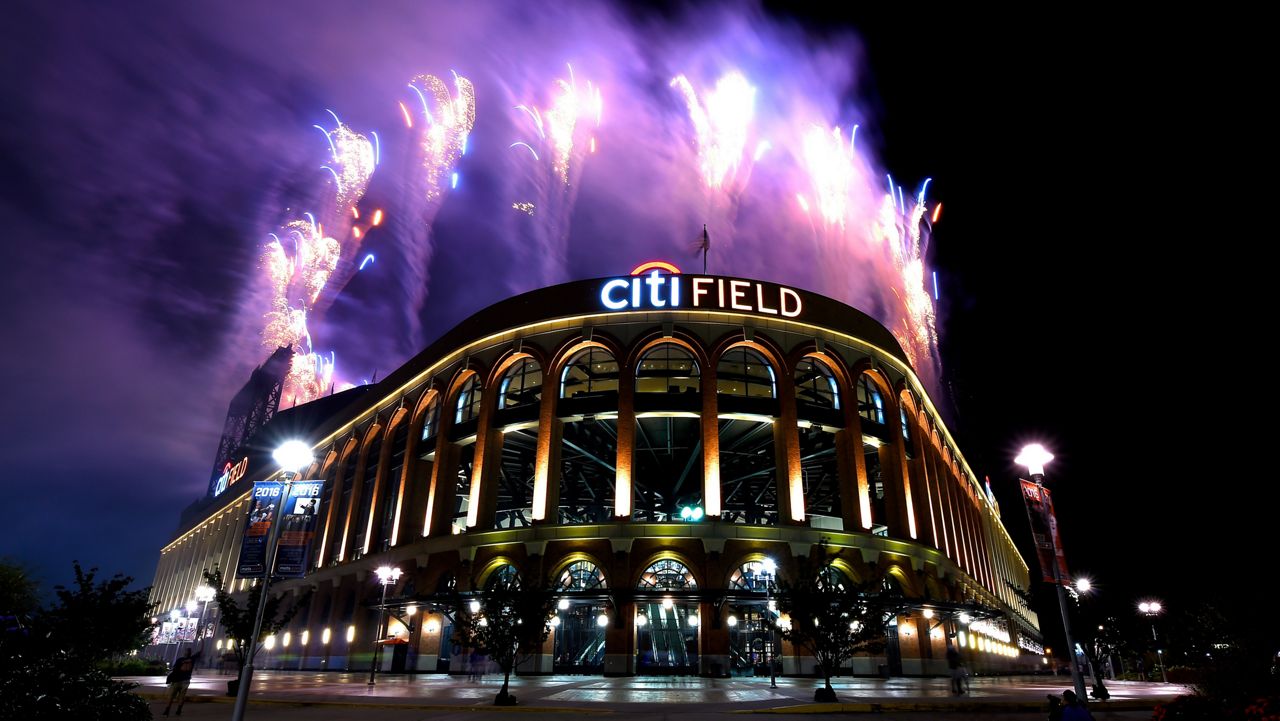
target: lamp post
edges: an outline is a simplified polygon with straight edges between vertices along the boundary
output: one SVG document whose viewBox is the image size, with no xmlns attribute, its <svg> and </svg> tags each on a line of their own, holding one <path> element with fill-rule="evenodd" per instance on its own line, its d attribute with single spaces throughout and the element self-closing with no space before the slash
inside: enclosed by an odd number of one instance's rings
<svg viewBox="0 0 1280 721">
<path fill-rule="evenodd" d="M 241 672 L 236 699 L 233 709 L 232 721 L 243 721 L 254 669 L 253 664 L 261 631 L 280 531 L 281 524 L 278 518 L 271 526 L 268 535 L 263 576 L 252 635 L 249 639 L 246 663 Z M 310 446 L 301 441 L 292 440 L 284 443 L 273 452 L 273 458 L 284 472 L 285 486 L 282 501 L 288 498 L 292 482 L 304 466 L 311 464 L 313 457 Z"/>
<path fill-rule="evenodd" d="M 383 628 L 386 606 L 386 599 L 388 587 L 396 583 L 402 574 L 402 570 L 397 567 L 381 566 L 375 572 L 382 587 L 381 603 L 379 607 L 379 617 L 374 640 L 374 652 L 372 660 L 368 685 L 374 686 L 381 642 L 384 635 Z"/>
<path fill-rule="evenodd" d="M 766 659 L 770 672 L 770 688 L 777 688 L 774 658 L 774 648 L 776 641 L 776 633 L 773 621 L 774 602 L 772 598 L 772 589 L 776 575 L 776 563 L 772 558 L 767 558 L 761 563 L 765 574 L 766 607 L 770 622 L 766 624 L 770 634 L 769 643 L 766 649 Z"/>
<path fill-rule="evenodd" d="M 1147 617 L 1151 625 L 1153 641 L 1158 642 L 1154 621 L 1155 617 L 1161 613 L 1163 609 L 1162 604 L 1158 601 L 1144 601 L 1138 604 L 1138 609 L 1140 613 Z M 1162 676 L 1162 682 L 1168 684 L 1167 676 L 1163 662 L 1162 648 L 1157 648 L 1158 660 Z"/>
<path fill-rule="evenodd" d="M 203 640 L 202 630 L 204 626 L 204 617 L 207 610 L 207 605 L 215 597 L 216 593 L 212 587 L 205 585 L 197 586 L 195 593 L 195 599 L 201 603 L 201 610 L 199 618 L 197 622 L 196 637 L 201 643 Z"/>
<path fill-rule="evenodd" d="M 1082 700 L 1087 698 L 1083 679 L 1075 655 L 1076 644 L 1071 634 L 1066 591 L 1057 559 L 1058 552 L 1056 536 L 1053 532 L 1047 506 L 1042 501 L 1041 508 L 1044 525 L 1053 554 L 1051 562 L 1054 581 L 1060 608 L 1068 651 L 1071 674 L 1077 697 Z M 1054 457 L 1041 444 L 1032 444 L 1023 448 L 1020 454 L 1015 458 L 1015 462 L 1026 467 L 1038 489 L 1043 491 L 1044 467 Z"/>
<path fill-rule="evenodd" d="M 170 611 L 169 616 L 170 620 L 174 627 L 174 651 L 173 660 L 171 663 L 171 667 L 176 663 L 180 641 L 177 632 L 177 623 L 183 613 L 178 609 L 174 609 Z"/>
</svg>

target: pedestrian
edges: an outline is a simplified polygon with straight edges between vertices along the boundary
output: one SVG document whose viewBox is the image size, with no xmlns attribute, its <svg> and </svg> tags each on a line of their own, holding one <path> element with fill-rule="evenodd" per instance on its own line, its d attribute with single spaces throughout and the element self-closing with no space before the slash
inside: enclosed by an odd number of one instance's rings
<svg viewBox="0 0 1280 721">
<path fill-rule="evenodd" d="M 166 678 L 169 692 L 168 702 L 162 714 L 167 717 L 176 698 L 178 703 L 175 715 L 181 715 L 186 695 L 198 656 L 193 656 L 191 649 L 187 649 L 186 654 L 175 662 L 173 668 Z"/>
<path fill-rule="evenodd" d="M 1048 702 L 1048 721 L 1062 721 L 1063 717 L 1062 700 L 1057 695 L 1050 694 L 1047 696 Z"/>
<path fill-rule="evenodd" d="M 1062 693 L 1063 702 L 1062 715 L 1061 717 L 1062 721 L 1094 721 L 1094 718 L 1083 703 L 1079 699 L 1073 690 L 1067 690 Z"/>
<path fill-rule="evenodd" d="M 960 695 L 966 693 L 963 686 L 965 672 L 959 652 L 954 646 L 948 645 L 946 653 L 946 657 L 951 676 L 951 689 L 953 694 Z"/>
<path fill-rule="evenodd" d="M 478 682 L 481 678 L 481 657 L 477 649 L 473 649 L 468 658 L 469 674 L 468 679 L 472 682 Z"/>
</svg>

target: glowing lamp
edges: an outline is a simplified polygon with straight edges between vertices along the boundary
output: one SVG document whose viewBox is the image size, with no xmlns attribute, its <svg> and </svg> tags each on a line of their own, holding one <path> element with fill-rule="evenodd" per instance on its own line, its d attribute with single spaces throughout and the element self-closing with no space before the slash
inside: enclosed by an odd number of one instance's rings
<svg viewBox="0 0 1280 721">
<path fill-rule="evenodd" d="M 1015 459 L 1015 463 L 1022 465 L 1027 467 L 1030 474 L 1034 476 L 1044 474 L 1044 466 L 1055 457 L 1050 453 L 1040 444 L 1031 444 L 1024 447 L 1021 452 Z"/>
<path fill-rule="evenodd" d="M 597 616 L 596 622 L 598 627 L 603 628 L 607 627 L 609 621 L 609 617 L 603 613 Z"/>
<path fill-rule="evenodd" d="M 276 463 L 285 471 L 292 473 L 296 473 L 314 461 L 310 445 L 298 440 L 290 440 L 277 447 L 272 455 Z"/>
<path fill-rule="evenodd" d="M 1076 589 L 1079 593 L 1086 593 L 1090 591 L 1092 587 L 1090 579 L 1082 577 L 1076 581 L 1075 585 Z"/>
</svg>

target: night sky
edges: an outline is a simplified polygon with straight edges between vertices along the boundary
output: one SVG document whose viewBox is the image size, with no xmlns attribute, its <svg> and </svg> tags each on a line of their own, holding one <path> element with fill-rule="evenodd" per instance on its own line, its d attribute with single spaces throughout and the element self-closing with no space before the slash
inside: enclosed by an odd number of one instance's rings
<svg viewBox="0 0 1280 721">
<path fill-rule="evenodd" d="M 381 377 L 465 315 L 512 293 L 575 278 L 617 275 L 654 256 L 696 267 L 689 244 L 708 216 L 714 228 L 711 272 L 766 278 L 825 292 L 884 317 L 879 265 L 855 254 L 833 258 L 795 231 L 797 176 L 782 139 L 805 121 L 860 128 L 857 147 L 879 181 L 887 171 L 911 194 L 930 176 L 928 198 L 944 204 L 928 258 L 940 275 L 941 376 L 936 397 L 975 472 L 989 476 L 1015 539 L 1028 536 L 1012 458 L 1024 442 L 1043 441 L 1058 457 L 1048 468 L 1071 568 L 1092 576 L 1102 599 L 1121 608 L 1147 593 L 1174 605 L 1212 594 L 1241 605 L 1256 598 L 1275 543 L 1264 523 L 1277 494 L 1235 468 L 1234 418 L 1222 405 L 1250 366 L 1205 306 L 1221 304 L 1212 260 L 1184 252 L 1209 232 L 1206 160 L 1176 153 L 1186 126 L 1168 108 L 1199 109 L 1193 91 L 1175 80 L 1189 62 L 1151 19 L 1012 18 L 924 12 L 810 11 L 746 5 L 644 7 L 575 4 L 571 12 L 491 4 L 435 13 L 430 3 L 223 5 L 23 3 L 0 31 L 0 228 L 0 328 L 6 506 L 0 554 L 27 564 L 47 585 L 68 580 L 72 558 L 148 582 L 181 509 L 204 493 L 227 402 L 267 352 L 256 339 L 262 284 L 256 261 L 267 233 L 325 198 L 324 139 L 314 128 L 332 107 L 358 131 L 378 130 L 384 157 L 360 208 L 384 207 L 391 221 L 364 244 L 379 260 L 351 280 L 311 329 L 321 348 L 335 350 L 343 380 Z M 545 102 L 566 61 L 604 90 L 601 151 L 583 165 L 567 245 L 558 246 L 509 207 L 526 186 L 508 144 L 529 135 L 513 105 Z M 732 213 L 707 200 L 697 183 L 683 103 L 666 82 L 683 71 L 700 90 L 736 66 L 756 84 L 760 135 L 773 141 Z M 478 117 L 458 188 L 435 210 L 433 229 L 417 222 L 407 135 L 396 102 L 412 100 L 404 83 L 423 71 L 447 77 L 451 68 L 475 81 Z M 849 264 L 850 286 L 836 292 L 813 270 L 823 260 Z M 411 303 L 419 287 L 428 291 L 420 312 Z M 1200 284 L 1178 277 L 1196 265 Z"/>
</svg>

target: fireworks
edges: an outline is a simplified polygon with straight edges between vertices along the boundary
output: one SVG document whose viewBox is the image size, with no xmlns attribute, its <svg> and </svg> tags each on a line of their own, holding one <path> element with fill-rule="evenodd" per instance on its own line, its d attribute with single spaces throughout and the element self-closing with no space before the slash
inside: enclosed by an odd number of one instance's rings
<svg viewBox="0 0 1280 721">
<path fill-rule="evenodd" d="M 443 191 L 442 185 L 446 178 L 454 177 L 453 168 L 465 151 L 467 139 L 475 123 L 475 96 L 473 84 L 465 77 L 454 75 L 455 96 L 444 81 L 433 75 L 423 74 L 413 79 L 409 85 L 420 100 L 425 122 L 421 132 L 420 146 L 422 154 L 422 166 L 425 171 L 426 195 L 429 200 L 438 199 Z M 412 117 L 402 102 L 401 106 L 408 127 L 413 128 Z M 434 113 L 428 101 L 428 96 L 436 103 Z M 456 180 L 451 180 L 451 185 L 456 186 Z"/>
<path fill-rule="evenodd" d="M 850 133 L 849 143 L 846 148 L 842 132 L 838 126 L 829 131 L 815 125 L 805 135 L 803 141 L 804 157 L 820 212 L 828 224 L 844 226 L 848 218 L 850 194 L 857 175 L 854 152 L 854 140 L 858 126 L 854 125 Z"/>
<path fill-rule="evenodd" d="M 705 184 L 712 189 L 722 188 L 741 167 L 748 136 L 748 131 L 754 115 L 754 101 L 756 90 L 741 73 L 734 71 L 721 77 L 713 91 L 700 100 L 692 85 L 684 75 L 676 76 L 670 84 L 682 93 L 687 103 L 689 116 L 694 128 L 700 169 Z M 756 158 L 765 151 L 757 149 Z"/>
</svg>

